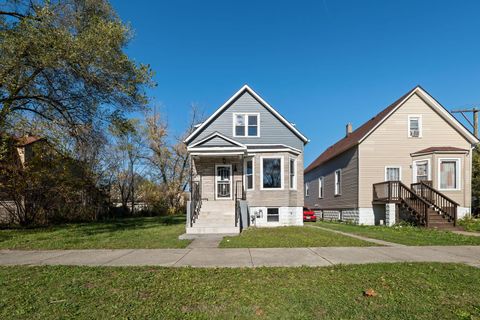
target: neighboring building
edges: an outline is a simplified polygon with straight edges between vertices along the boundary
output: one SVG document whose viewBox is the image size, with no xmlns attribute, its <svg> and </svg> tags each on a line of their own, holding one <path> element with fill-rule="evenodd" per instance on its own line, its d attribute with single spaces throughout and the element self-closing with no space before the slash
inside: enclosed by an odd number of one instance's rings
<svg viewBox="0 0 480 320">
<path fill-rule="evenodd" d="M 327 219 L 339 219 L 369 225 L 384 223 L 391 225 L 400 218 L 414 218 L 426 225 L 440 227 L 468 214 L 471 206 L 471 167 L 472 149 L 480 141 L 473 135 L 428 93 L 417 86 L 353 132 L 351 126 L 347 125 L 346 136 L 326 150 L 305 169 L 305 180 L 307 191 L 305 197 L 305 205 L 319 211 Z"/>
<path fill-rule="evenodd" d="M 190 188 L 192 193 L 192 201 L 187 203 L 187 233 L 238 233 L 241 227 L 245 227 L 251 224 L 261 227 L 295 225 L 303 225 L 303 159 L 304 145 L 309 141 L 297 129 L 249 87 L 245 85 L 204 122 L 199 125 L 184 141 L 187 145 L 192 167 Z"/>
</svg>

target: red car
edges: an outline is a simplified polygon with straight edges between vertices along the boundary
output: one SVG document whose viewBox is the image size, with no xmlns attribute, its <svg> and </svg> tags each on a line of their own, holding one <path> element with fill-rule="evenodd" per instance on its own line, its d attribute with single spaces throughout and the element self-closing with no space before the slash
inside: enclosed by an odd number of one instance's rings
<svg viewBox="0 0 480 320">
<path fill-rule="evenodd" d="M 314 211 L 308 208 L 304 207 L 303 210 L 303 221 L 306 222 L 310 221 L 314 222 L 316 221 L 316 217 Z"/>
</svg>

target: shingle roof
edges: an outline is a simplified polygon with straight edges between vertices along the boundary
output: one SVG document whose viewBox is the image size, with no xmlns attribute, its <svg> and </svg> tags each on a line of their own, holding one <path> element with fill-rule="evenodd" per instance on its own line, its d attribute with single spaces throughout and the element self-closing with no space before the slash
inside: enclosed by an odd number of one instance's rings
<svg viewBox="0 0 480 320">
<path fill-rule="evenodd" d="M 438 147 L 431 147 L 414 152 L 412 155 L 416 154 L 420 154 L 436 152 L 468 152 L 468 150 L 466 149 L 455 147 L 445 146 L 442 146 Z"/>
<path fill-rule="evenodd" d="M 305 169 L 305 173 L 307 173 L 320 165 L 344 152 L 353 147 L 357 145 L 368 132 L 372 129 L 379 123 L 409 95 L 419 87 L 417 86 L 408 92 L 375 116 L 366 122 L 347 136 L 337 142 L 328 148 L 318 157 Z"/>
</svg>

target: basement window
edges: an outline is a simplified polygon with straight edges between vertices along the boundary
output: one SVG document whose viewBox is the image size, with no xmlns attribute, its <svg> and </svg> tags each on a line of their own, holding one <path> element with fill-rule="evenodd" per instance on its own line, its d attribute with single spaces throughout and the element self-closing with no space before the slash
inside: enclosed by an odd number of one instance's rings
<svg viewBox="0 0 480 320">
<path fill-rule="evenodd" d="M 267 208 L 267 222 L 279 222 L 279 209 L 277 208 Z"/>
</svg>

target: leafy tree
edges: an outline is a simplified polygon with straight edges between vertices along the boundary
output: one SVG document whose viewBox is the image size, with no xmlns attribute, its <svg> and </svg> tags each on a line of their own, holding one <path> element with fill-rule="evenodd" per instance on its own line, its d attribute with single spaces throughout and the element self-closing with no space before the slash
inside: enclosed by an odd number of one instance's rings
<svg viewBox="0 0 480 320">
<path fill-rule="evenodd" d="M 146 103 L 145 85 L 152 85 L 151 78 L 152 74 L 148 66 L 134 63 L 123 51 L 132 36 L 131 29 L 118 18 L 107 0 L 7 0 L 0 8 L 0 132 L 4 132 L 11 127 L 11 117 L 20 114 L 28 118 L 38 117 L 52 122 L 67 129 L 66 133 L 72 136 L 79 136 L 96 121 L 109 121 L 114 117 L 143 107 Z"/>
</svg>

